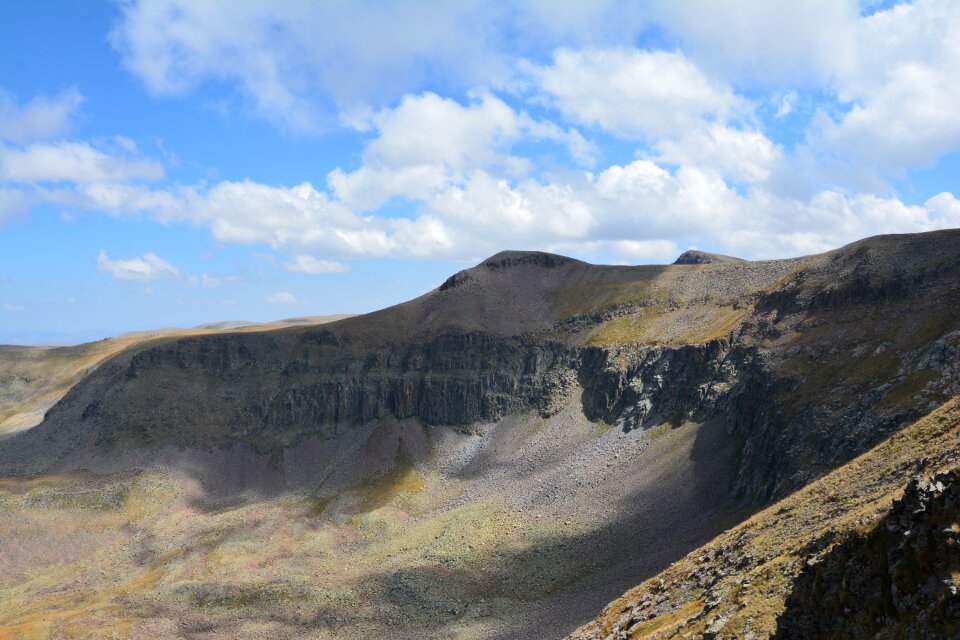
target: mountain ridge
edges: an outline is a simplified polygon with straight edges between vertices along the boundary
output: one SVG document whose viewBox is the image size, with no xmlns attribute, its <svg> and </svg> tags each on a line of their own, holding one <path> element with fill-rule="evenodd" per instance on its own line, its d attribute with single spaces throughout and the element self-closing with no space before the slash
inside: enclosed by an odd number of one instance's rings
<svg viewBox="0 0 960 640">
<path fill-rule="evenodd" d="M 36 504 L 71 502 L 62 492 L 25 483 L 87 482 L 149 506 L 150 518 L 133 520 L 154 542 L 116 530 L 116 573 L 135 576 L 158 575 L 143 628 L 186 617 L 212 629 L 204 638 L 232 637 L 224 612 L 272 625 L 288 637 L 370 637 L 404 620 L 403 638 L 554 638 L 574 630 L 610 600 L 763 509 L 892 438 L 960 393 L 960 230 L 867 239 L 827 253 L 782 260 L 646 266 L 602 266 L 537 252 L 504 252 L 454 275 L 438 288 L 408 303 L 320 326 L 237 331 L 168 339 L 134 346 L 99 364 L 50 409 L 41 425 L 4 439 L 0 459 L 0 498 L 37 522 Z M 258 546 L 280 537 L 289 550 L 248 576 L 240 568 L 258 562 L 244 541 L 251 533 L 228 523 L 241 514 L 313 532 L 293 539 L 269 524 L 257 529 Z M 349 587 L 349 599 L 325 602 L 322 622 L 304 623 L 284 602 L 313 602 L 318 588 Z M 190 533 L 174 535 L 162 524 L 172 519 L 192 523 Z M 17 595 L 22 611 L 36 606 Z M 121 558 L 150 558 L 145 566 Z M 6 495 L 3 486 L 28 487 Z M 314 542 L 343 539 L 345 546 Z"/>
</svg>

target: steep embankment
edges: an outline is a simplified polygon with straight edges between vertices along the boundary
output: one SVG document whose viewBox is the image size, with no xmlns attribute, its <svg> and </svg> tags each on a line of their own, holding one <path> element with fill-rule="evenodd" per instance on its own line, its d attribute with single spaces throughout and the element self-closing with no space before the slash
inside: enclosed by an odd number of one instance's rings
<svg viewBox="0 0 960 640">
<path fill-rule="evenodd" d="M 549 254 L 505 252 L 454 276 L 436 290 L 409 303 L 324 327 L 190 337 L 119 355 L 84 380 L 50 411 L 43 424 L 11 442 L 0 455 L 0 469 L 67 469 L 90 465 L 90 454 L 168 445 L 199 448 L 241 446 L 275 457 L 309 437 L 337 437 L 357 425 L 388 416 L 419 418 L 431 424 L 467 424 L 532 410 L 548 415 L 566 396 L 574 379 L 583 390 L 583 410 L 589 418 L 632 428 L 671 422 L 720 420 L 743 448 L 735 485 L 737 493 L 766 499 L 782 496 L 868 448 L 957 391 L 957 330 L 960 326 L 958 232 L 874 238 L 821 256 L 769 262 L 721 262 L 661 267 L 601 267 Z"/>
<path fill-rule="evenodd" d="M 960 604 L 957 594 L 960 564 L 955 537 L 960 529 L 956 472 L 936 477 L 933 484 L 913 480 L 902 497 L 903 489 L 912 476 L 928 477 L 942 468 L 955 468 L 960 460 L 960 399 L 956 398 L 860 457 L 770 507 L 692 553 L 611 603 L 598 618 L 568 637 L 572 640 L 699 638 L 955 638 Z M 921 629 L 928 631 L 926 636 L 914 635 Z"/>
</svg>

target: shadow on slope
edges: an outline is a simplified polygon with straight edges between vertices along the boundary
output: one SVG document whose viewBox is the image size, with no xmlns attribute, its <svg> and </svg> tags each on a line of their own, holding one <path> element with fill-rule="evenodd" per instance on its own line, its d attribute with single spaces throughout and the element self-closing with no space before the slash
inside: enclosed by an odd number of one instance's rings
<svg viewBox="0 0 960 640">
<path fill-rule="evenodd" d="M 889 514 L 877 522 L 868 533 L 854 532 L 815 562 L 808 562 L 806 569 L 797 577 L 785 608 L 778 620 L 775 638 L 785 640 L 816 638 L 853 640 L 880 637 L 914 637 L 921 628 L 923 638 L 956 638 L 960 633 L 960 599 L 957 582 L 960 578 L 960 470 L 938 474 L 928 481 L 917 477 L 907 486 L 904 496 L 895 502 Z"/>
<path fill-rule="evenodd" d="M 718 424 L 665 429 L 636 459 L 624 460 L 612 468 L 596 460 L 600 486 L 572 492 L 549 504 L 520 509 L 539 490 L 538 483 L 526 483 L 508 466 L 491 464 L 486 473 L 516 478 L 516 483 L 492 484 L 488 493 L 449 511 L 398 512 L 392 488 L 363 480 L 362 472 L 398 483 L 403 476 L 389 470 L 409 463 L 429 474 L 430 453 L 422 448 L 425 430 L 409 420 L 372 430 L 363 444 L 352 445 L 357 457 L 322 479 L 319 502 L 313 526 L 324 528 L 323 522 L 352 523 L 362 535 L 346 552 L 346 558 L 366 558 L 372 569 L 362 574 L 355 590 L 361 600 L 314 608 L 306 619 L 299 610 L 296 588 L 286 587 L 282 598 L 262 594 L 269 584 L 243 587 L 211 577 L 186 595 L 190 625 L 197 637 L 219 637 L 237 628 L 231 616 L 282 626 L 292 636 L 320 629 L 342 638 L 385 634 L 400 638 L 446 638 L 456 633 L 485 638 L 555 638 L 567 632 L 626 587 L 660 571 L 692 549 L 749 514 L 751 508 L 729 502 L 727 493 L 736 449 Z M 212 478 L 218 474 L 195 467 L 180 467 L 197 474 L 206 490 L 192 505 L 213 511 L 251 503 L 252 491 L 235 504 Z M 577 518 L 578 506 L 587 500 L 604 507 L 602 519 Z M 469 474 L 471 484 L 485 480 L 474 467 Z M 371 487 L 386 499 L 367 500 Z M 456 475 L 436 482 L 460 482 Z M 326 492 L 340 486 L 340 494 Z"/>
</svg>

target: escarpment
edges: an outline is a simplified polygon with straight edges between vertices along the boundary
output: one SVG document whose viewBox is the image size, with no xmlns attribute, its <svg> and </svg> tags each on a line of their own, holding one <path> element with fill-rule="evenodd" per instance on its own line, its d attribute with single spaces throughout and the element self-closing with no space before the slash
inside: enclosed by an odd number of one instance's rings
<svg viewBox="0 0 960 640">
<path fill-rule="evenodd" d="M 544 253 L 504 252 L 452 277 L 438 289 L 407 304 L 317 328 L 190 337 L 120 354 L 89 376 L 48 412 L 43 425 L 9 440 L 0 456 L 0 468 L 70 468 L 70 452 L 79 448 L 245 446 L 263 454 L 294 446 L 307 437 L 333 438 L 352 427 L 385 417 L 416 418 L 433 425 L 466 425 L 529 411 L 548 415 L 575 393 L 586 417 L 628 430 L 669 424 L 720 422 L 739 450 L 734 493 L 768 499 L 783 496 L 870 447 L 955 393 L 960 377 L 960 257 L 958 232 L 872 238 L 828 254 L 771 262 L 720 261 L 662 267 L 602 267 Z"/>
</svg>

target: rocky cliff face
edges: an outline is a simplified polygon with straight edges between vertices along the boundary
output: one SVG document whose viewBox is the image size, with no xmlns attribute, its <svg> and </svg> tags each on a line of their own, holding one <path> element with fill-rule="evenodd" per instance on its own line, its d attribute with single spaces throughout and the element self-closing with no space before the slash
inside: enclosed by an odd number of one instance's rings
<svg viewBox="0 0 960 640">
<path fill-rule="evenodd" d="M 954 638 L 960 636 L 960 595 L 957 583 L 960 578 L 960 469 L 938 474 L 930 479 L 916 478 L 908 485 L 902 498 L 895 501 L 890 513 L 867 535 L 852 535 L 824 557 L 809 561 L 806 568 L 798 578 L 778 623 L 776 639 Z"/>
<path fill-rule="evenodd" d="M 399 418 L 417 417 L 429 424 L 456 425 L 495 421 L 508 414 L 531 411 L 550 416 L 576 389 L 588 417 L 629 428 L 647 427 L 666 421 L 706 420 L 713 416 L 733 385 L 745 353 L 732 353 L 728 340 L 676 347 L 583 347 L 527 337 L 502 338 L 478 333 L 442 335 L 428 342 L 368 349 L 360 340 L 326 331 L 307 331 L 289 337 L 270 334 L 241 334 L 182 340 L 136 353 L 109 363 L 51 410 L 34 437 L 69 433 L 74 436 L 61 453 L 89 443 L 98 448 L 169 445 L 196 447 L 246 445 L 263 454 L 294 445 L 311 436 L 333 437 L 357 425 L 388 416 Z"/>
<path fill-rule="evenodd" d="M 767 500 L 784 495 L 875 444 L 948 397 L 957 385 L 960 348 L 960 260 L 956 232 L 865 241 L 825 256 L 768 263 L 725 262 L 667 267 L 598 267 L 550 254 L 505 252 L 449 279 L 441 288 L 411 303 L 324 327 L 192 337 L 117 356 L 72 390 L 38 428 L 10 441 L 0 454 L 0 469 L 70 468 L 70 452 L 79 448 L 247 446 L 262 454 L 282 450 L 312 436 L 333 437 L 357 425 L 389 416 L 449 425 L 495 421 L 506 415 L 533 410 L 548 416 L 575 389 L 587 417 L 628 429 L 719 420 L 742 449 L 735 492 Z M 650 343 L 630 340 L 653 321 L 667 327 L 668 335 L 691 336 Z M 597 340 L 612 323 L 618 323 L 614 340 Z M 716 326 L 717 319 L 730 316 L 736 322 Z"/>
</svg>

